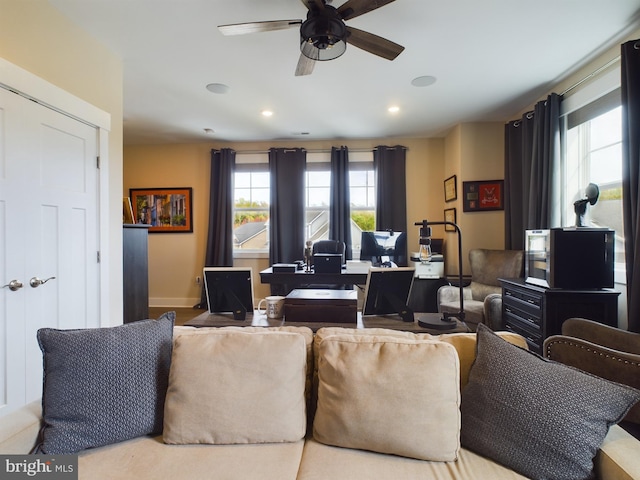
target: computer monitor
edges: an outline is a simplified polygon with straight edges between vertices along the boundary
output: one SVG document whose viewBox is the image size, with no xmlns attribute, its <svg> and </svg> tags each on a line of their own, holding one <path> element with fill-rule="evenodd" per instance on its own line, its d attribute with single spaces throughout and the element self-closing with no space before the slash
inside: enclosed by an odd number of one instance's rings
<svg viewBox="0 0 640 480">
<path fill-rule="evenodd" d="M 253 312 L 253 275 L 251 267 L 205 267 L 203 270 L 203 275 L 209 313 L 232 313 L 234 318 L 238 320 L 245 320 L 247 312 Z"/>
<path fill-rule="evenodd" d="M 363 311 L 363 315 L 385 315 L 396 314 L 400 316 L 403 321 L 410 322 L 414 321 L 413 311 L 408 306 L 408 301 L 414 278 L 415 271 L 414 267 L 382 268 L 371 267 L 368 273 L 366 284 Z"/>
<path fill-rule="evenodd" d="M 384 231 L 363 231 L 361 235 L 361 241 L 360 260 L 371 261 L 373 266 L 380 266 L 385 263 L 392 262 L 399 266 L 403 267 L 408 265 L 407 256 L 407 244 L 405 232 Z"/>
</svg>

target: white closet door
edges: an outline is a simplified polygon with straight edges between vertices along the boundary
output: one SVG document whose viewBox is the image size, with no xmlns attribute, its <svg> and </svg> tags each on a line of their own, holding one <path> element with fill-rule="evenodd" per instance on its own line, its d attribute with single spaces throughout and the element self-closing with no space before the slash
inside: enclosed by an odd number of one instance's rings
<svg viewBox="0 0 640 480">
<path fill-rule="evenodd" d="M 99 265 L 97 255 L 99 248 L 97 141 L 97 132 L 95 128 L 0 87 L 0 285 L 6 285 L 15 280 L 23 286 L 14 290 L 7 286 L 0 290 L 0 299 L 5 308 L 0 308 L 0 372 L 7 372 L 0 385 L 0 415 L 40 397 L 42 388 L 42 356 L 37 344 L 36 330 L 43 327 L 68 328 L 94 327 L 99 325 Z"/>
</svg>

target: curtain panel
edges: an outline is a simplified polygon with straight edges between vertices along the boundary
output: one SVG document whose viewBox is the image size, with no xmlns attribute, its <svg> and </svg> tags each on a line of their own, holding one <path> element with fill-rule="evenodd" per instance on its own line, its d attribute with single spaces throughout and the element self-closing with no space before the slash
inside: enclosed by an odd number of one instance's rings
<svg viewBox="0 0 640 480">
<path fill-rule="evenodd" d="M 638 254 L 640 246 L 640 88 L 640 39 L 621 44 L 621 83 L 622 113 L 623 173 L 623 217 L 625 240 L 627 295 L 628 329 L 634 332 L 640 332 L 640 258 Z"/>
<path fill-rule="evenodd" d="M 345 254 L 345 259 L 350 260 L 353 258 L 352 247 L 350 204 L 350 193 L 348 147 L 344 146 L 338 147 L 332 147 L 331 152 L 330 221 L 329 239 L 345 242 L 344 243 L 346 247 Z"/>
<path fill-rule="evenodd" d="M 210 187 L 209 212 L 209 222 L 207 240 L 205 251 L 205 266 L 233 266 L 233 201 L 234 197 L 233 182 L 236 152 L 228 147 L 220 150 L 212 149 L 211 154 Z M 195 308 L 207 308 L 206 291 L 202 285 L 201 301 Z"/>
<path fill-rule="evenodd" d="M 406 232 L 407 228 L 406 197 L 406 147 L 400 146 L 391 147 L 385 146 L 378 146 L 374 151 L 374 166 L 376 178 L 377 193 L 376 198 L 376 229 Z"/>
<path fill-rule="evenodd" d="M 544 229 L 560 226 L 561 217 L 560 133 L 560 95 L 552 93 L 543 101 L 537 103 L 533 111 L 526 114 L 520 119 L 508 123 L 505 127 L 505 179 L 507 180 L 505 188 L 505 249 L 524 249 L 524 231 L 528 229 Z"/>
<path fill-rule="evenodd" d="M 269 249 L 270 263 L 291 263 L 304 257 L 306 219 L 305 218 L 305 188 L 306 150 L 299 148 L 292 149 L 276 148 L 270 148 L 269 154 L 270 188 L 271 193 L 269 231 Z"/>
</svg>

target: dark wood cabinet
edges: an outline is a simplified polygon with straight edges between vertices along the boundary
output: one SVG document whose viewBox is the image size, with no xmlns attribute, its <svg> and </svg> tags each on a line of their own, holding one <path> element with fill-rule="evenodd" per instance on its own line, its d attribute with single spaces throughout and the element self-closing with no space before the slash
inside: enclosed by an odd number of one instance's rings
<svg viewBox="0 0 640 480">
<path fill-rule="evenodd" d="M 128 224 L 123 226 L 123 322 L 128 323 L 149 318 L 148 251 L 148 226 L 144 225 Z"/>
<path fill-rule="evenodd" d="M 612 289 L 590 290 L 547 289 L 525 283 L 523 279 L 500 279 L 503 297 L 503 318 L 506 329 L 522 335 L 526 338 L 530 349 L 538 353 L 542 353 L 542 346 L 545 338 L 560 333 L 562 324 L 567 319 L 573 317 L 582 317 L 612 326 L 617 327 L 618 318 L 618 297 L 620 293 Z"/>
</svg>

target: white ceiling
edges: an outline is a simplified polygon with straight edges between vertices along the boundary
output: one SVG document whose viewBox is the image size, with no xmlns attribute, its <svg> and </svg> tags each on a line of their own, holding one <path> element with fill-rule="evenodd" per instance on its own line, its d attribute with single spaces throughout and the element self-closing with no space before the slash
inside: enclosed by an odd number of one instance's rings
<svg viewBox="0 0 640 480">
<path fill-rule="evenodd" d="M 51 4 L 121 57 L 124 67 L 124 144 L 293 139 L 340 139 L 442 136 L 451 126 L 464 121 L 506 121 L 534 102 L 560 80 L 638 27 L 639 0 L 399 0 L 346 22 L 350 26 L 374 33 L 407 47 L 394 61 L 385 60 L 350 45 L 339 59 L 317 63 L 312 76 L 293 76 L 299 56 L 299 28 L 237 36 L 222 36 L 216 25 L 267 20 L 304 19 L 307 11 L 301 0 L 49 0 Z M 412 78 L 427 75 L 437 77 L 435 85 L 414 88 Z M 228 94 L 214 94 L 204 88 L 211 82 L 229 85 Z M 260 115 L 264 108 L 275 112 L 269 119 Z M 401 110 L 391 115 L 386 109 L 396 104 Z M 335 0 L 335 8 L 344 0 Z"/>
</svg>

